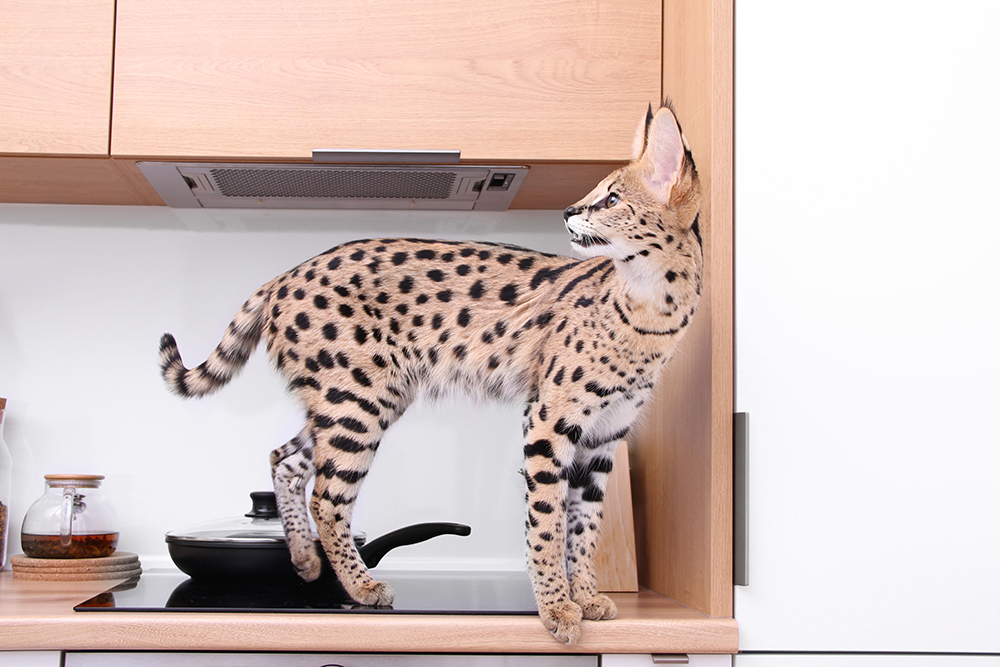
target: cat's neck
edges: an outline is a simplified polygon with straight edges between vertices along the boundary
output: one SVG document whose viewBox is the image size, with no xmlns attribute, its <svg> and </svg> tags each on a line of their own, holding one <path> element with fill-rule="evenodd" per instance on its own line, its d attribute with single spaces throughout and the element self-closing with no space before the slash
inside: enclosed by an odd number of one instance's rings
<svg viewBox="0 0 1000 667">
<path fill-rule="evenodd" d="M 667 265 L 653 257 L 636 257 L 626 260 L 615 260 L 616 276 L 614 294 L 620 316 L 639 331 L 676 332 L 686 328 L 698 303 L 700 295 L 700 275 L 695 264 L 688 267 L 679 267 L 674 264 Z"/>
</svg>

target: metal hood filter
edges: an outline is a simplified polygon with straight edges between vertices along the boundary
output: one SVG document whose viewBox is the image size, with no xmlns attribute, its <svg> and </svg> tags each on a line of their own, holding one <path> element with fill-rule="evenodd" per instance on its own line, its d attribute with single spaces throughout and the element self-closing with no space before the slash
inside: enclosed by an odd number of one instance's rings
<svg viewBox="0 0 1000 667">
<path fill-rule="evenodd" d="M 526 167 L 443 164 L 399 165 L 375 164 L 275 164 L 142 162 L 137 165 L 168 206 L 184 208 L 375 209 L 412 210 L 477 210 L 502 211 L 507 209 L 528 171 Z"/>
</svg>

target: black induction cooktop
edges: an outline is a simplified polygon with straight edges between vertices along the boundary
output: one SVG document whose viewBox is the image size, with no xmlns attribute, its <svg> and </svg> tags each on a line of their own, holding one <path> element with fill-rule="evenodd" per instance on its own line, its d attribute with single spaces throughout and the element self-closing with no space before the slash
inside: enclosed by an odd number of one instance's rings
<svg viewBox="0 0 1000 667">
<path fill-rule="evenodd" d="M 336 613 L 455 614 L 525 615 L 538 613 L 527 573 L 520 571 L 386 571 L 372 573 L 379 579 L 389 582 L 396 593 L 392 607 L 367 607 L 357 604 L 349 598 L 335 578 L 308 583 L 296 580 L 258 583 L 201 581 L 176 572 L 151 572 L 122 583 L 75 606 L 73 610 L 81 612 L 199 612 Z"/>
</svg>

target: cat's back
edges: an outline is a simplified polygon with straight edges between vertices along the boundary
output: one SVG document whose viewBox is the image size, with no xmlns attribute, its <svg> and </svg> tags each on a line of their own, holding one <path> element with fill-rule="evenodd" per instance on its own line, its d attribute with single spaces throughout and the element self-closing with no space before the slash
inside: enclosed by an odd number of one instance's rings
<svg viewBox="0 0 1000 667">
<path fill-rule="evenodd" d="M 504 371 L 519 372 L 529 366 L 541 340 L 559 324 L 566 301 L 577 299 L 576 291 L 599 273 L 611 272 L 611 259 L 581 261 L 511 245 L 477 242 L 408 239 L 372 239 L 345 243 L 311 259 L 269 283 L 267 345 L 276 364 L 297 377 L 335 365 L 354 368 L 363 359 L 363 372 L 370 376 L 382 364 L 418 363 L 439 374 L 458 371 L 503 375 Z"/>
</svg>

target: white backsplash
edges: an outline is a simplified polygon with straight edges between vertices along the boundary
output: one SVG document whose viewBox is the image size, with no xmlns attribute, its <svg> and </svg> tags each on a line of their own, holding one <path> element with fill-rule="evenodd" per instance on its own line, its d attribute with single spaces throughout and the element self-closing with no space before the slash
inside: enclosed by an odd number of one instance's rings
<svg viewBox="0 0 1000 667">
<path fill-rule="evenodd" d="M 10 553 L 19 553 L 19 524 L 29 504 L 43 492 L 43 474 L 61 472 L 106 474 L 103 490 L 120 513 L 121 550 L 136 552 L 147 565 L 168 564 L 163 534 L 209 519 L 240 515 L 249 510 L 249 491 L 271 489 L 267 454 L 299 431 L 302 415 L 260 349 L 238 378 L 216 395 L 200 400 L 183 400 L 167 392 L 158 372 L 157 351 L 160 334 L 173 332 L 189 367 L 200 363 L 214 349 L 231 317 L 254 290 L 276 275 L 342 241 L 372 236 L 411 236 L 508 242 L 550 252 L 570 252 L 559 211 L 529 211 L 508 213 L 176 210 L 159 207 L 53 206 L 0 204 L 0 395 L 9 398 L 5 437 L 15 460 Z M 406 524 L 428 521 L 456 521 L 473 526 L 469 538 L 447 536 L 393 552 L 383 562 L 385 567 L 522 569 L 524 558 L 520 407 L 459 401 L 437 405 L 418 402 L 387 434 L 359 499 L 353 527 L 372 538 Z"/>
</svg>

